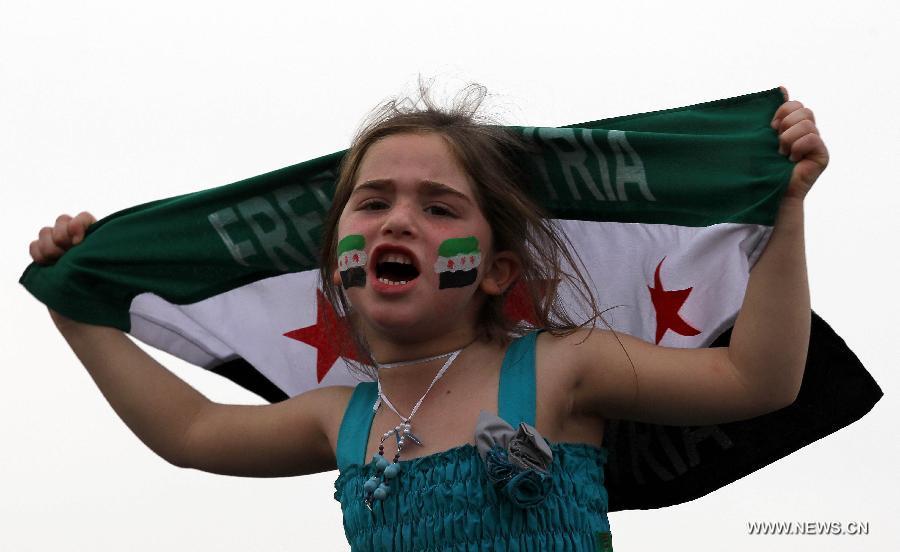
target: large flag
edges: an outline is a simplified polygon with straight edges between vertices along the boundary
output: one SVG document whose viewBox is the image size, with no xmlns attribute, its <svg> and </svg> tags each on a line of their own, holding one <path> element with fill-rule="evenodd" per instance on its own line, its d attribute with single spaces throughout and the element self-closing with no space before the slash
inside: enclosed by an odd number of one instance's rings
<svg viewBox="0 0 900 552">
<path fill-rule="evenodd" d="M 337 167 L 343 151 L 228 185 L 135 206 L 110 215 L 89 227 L 84 241 L 51 266 L 29 265 L 19 281 L 40 301 L 74 320 L 119 328 L 146 343 L 226 377 L 274 403 L 319 386 L 357 384 L 341 358 L 354 358 L 345 324 L 321 293 L 318 282 L 320 231 L 334 191 Z M 533 177 L 529 193 L 555 217 L 584 261 L 602 306 L 619 306 L 604 314 L 613 328 L 654 343 L 675 347 L 725 346 L 742 302 L 750 270 L 766 245 L 793 165 L 777 152 L 777 135 L 768 124 L 783 98 L 778 88 L 723 100 L 557 128 L 513 127 L 538 148 L 523 160 Z M 807 368 L 798 400 L 788 408 L 752 420 L 704 427 L 682 427 L 611 421 L 604 440 L 610 451 L 607 478 L 611 510 L 658 507 L 687 501 L 711 492 L 849 424 L 870 410 L 882 392 L 844 342 L 814 312 Z M 507 316 L 534 321 L 520 289 L 511 293 L 506 306 Z M 564 287 L 563 299 L 576 309 L 574 295 Z"/>
</svg>

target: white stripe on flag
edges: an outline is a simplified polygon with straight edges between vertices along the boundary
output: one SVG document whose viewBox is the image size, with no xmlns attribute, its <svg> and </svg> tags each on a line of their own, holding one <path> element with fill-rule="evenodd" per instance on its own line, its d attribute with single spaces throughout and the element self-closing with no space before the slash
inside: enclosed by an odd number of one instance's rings
<svg viewBox="0 0 900 552">
<path fill-rule="evenodd" d="M 702 333 L 695 336 L 683 336 L 667 331 L 659 344 L 672 347 L 706 347 L 722 332 L 732 325 L 741 306 L 751 267 L 759 257 L 771 232 L 771 226 L 726 223 L 703 227 L 689 227 L 659 224 L 598 222 L 557 220 L 572 242 L 588 269 L 601 310 L 619 304 L 625 306 L 611 310 L 603 315 L 613 328 L 650 342 L 655 342 L 656 318 L 648 287 L 655 287 L 654 279 L 657 266 L 661 261 L 660 278 L 664 290 L 693 289 L 678 314 Z M 563 296 L 568 306 L 572 303 L 572 294 L 567 289 Z M 605 328 L 601 321 L 597 327 Z"/>
<path fill-rule="evenodd" d="M 675 225 L 557 220 L 585 262 L 601 308 L 623 304 L 603 315 L 614 329 L 655 343 L 657 321 L 648 286 L 655 286 L 656 266 L 662 261 L 660 277 L 663 290 L 693 289 L 677 314 L 701 333 L 687 337 L 668 330 L 658 344 L 673 347 L 706 347 L 721 333 L 732 326 L 741 305 L 752 265 L 756 262 L 773 228 L 767 226 L 727 223 L 704 227 L 684 227 Z M 316 324 L 316 270 L 270 277 L 189 305 L 174 305 L 149 292 L 136 297 L 131 306 L 132 336 L 197 365 L 209 368 L 241 356 L 291 397 L 320 385 L 355 385 L 358 380 L 348 372 L 344 363 L 338 360 L 319 384 L 316 375 L 316 349 L 304 343 L 285 337 L 284 333 Z M 575 315 L 585 311 L 574 305 L 572 291 L 563 285 L 560 296 Z"/>
<path fill-rule="evenodd" d="M 132 323 L 138 322 L 138 327 L 132 326 L 132 334 L 149 344 L 190 361 L 179 353 L 186 349 L 185 341 L 193 344 L 187 348 L 209 350 L 220 363 L 241 356 L 290 397 L 320 385 L 355 385 L 359 381 L 347 371 L 344 362 L 337 362 L 319 385 L 316 376 L 316 349 L 306 344 L 284 336 L 286 332 L 316 324 L 316 310 L 315 291 L 319 271 L 306 271 L 263 279 L 189 305 L 173 305 L 152 294 L 143 294 L 135 298 L 130 309 Z M 169 332 L 152 332 L 145 327 L 157 320 L 164 320 Z M 164 339 L 160 342 L 145 341 L 144 336 Z"/>
</svg>

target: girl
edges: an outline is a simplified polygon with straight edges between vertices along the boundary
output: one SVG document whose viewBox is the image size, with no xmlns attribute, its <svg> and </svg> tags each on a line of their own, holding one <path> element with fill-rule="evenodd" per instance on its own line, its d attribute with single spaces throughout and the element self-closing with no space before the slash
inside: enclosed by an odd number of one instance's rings
<svg viewBox="0 0 900 552">
<path fill-rule="evenodd" d="M 389 104 L 361 131 L 344 160 L 323 242 L 322 285 L 329 299 L 347 313 L 366 362 L 355 367 L 377 380 L 351 388 L 327 386 L 270 406 L 214 404 L 150 358 L 118 330 L 78 323 L 51 311 L 55 323 L 118 414 L 149 447 L 172 464 L 216 473 L 263 477 L 298 475 L 340 469 L 335 496 L 342 504 L 346 534 L 354 550 L 470 549 L 587 550 L 611 548 L 602 468 L 604 419 L 614 418 L 683 425 L 719 423 L 752 417 L 790 405 L 799 390 L 808 346 L 810 313 L 803 240 L 803 199 L 829 160 L 811 111 L 795 101 L 785 101 L 771 121 L 780 138 L 780 151 L 797 162 L 768 246 L 754 268 L 728 348 L 669 349 L 591 327 L 600 316 L 588 286 L 561 238 L 524 192 L 514 160 L 523 146 L 502 130 L 476 121 L 475 105 L 442 112 L 426 101 L 422 111 Z M 35 262 L 50 263 L 80 241 L 94 217 L 84 212 L 76 217 L 60 216 L 53 228 L 43 228 L 29 250 Z M 521 280 L 538 311 L 539 331 L 511 325 L 500 313 L 504 294 Z M 537 290 L 538 281 L 558 282 L 564 277 L 573 282 L 591 306 L 593 316 L 579 325 L 557 300 L 556 289 Z M 564 260 L 575 275 L 562 271 Z"/>
</svg>

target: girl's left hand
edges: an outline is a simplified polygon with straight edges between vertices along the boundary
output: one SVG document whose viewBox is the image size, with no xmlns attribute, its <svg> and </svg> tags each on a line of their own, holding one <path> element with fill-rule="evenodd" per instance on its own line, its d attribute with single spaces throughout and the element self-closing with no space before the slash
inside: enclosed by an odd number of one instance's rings
<svg viewBox="0 0 900 552">
<path fill-rule="evenodd" d="M 779 134 L 779 153 L 789 156 L 790 160 L 796 162 L 784 198 L 795 198 L 802 201 L 829 162 L 829 154 L 816 126 L 813 112 L 797 101 L 788 101 L 788 91 L 781 86 L 785 101 L 776 111 L 771 125 Z"/>
</svg>

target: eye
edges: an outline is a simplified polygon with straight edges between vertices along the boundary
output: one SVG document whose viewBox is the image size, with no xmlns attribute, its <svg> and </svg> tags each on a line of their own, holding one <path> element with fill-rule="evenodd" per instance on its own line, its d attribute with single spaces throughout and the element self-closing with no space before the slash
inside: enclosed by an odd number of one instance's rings
<svg viewBox="0 0 900 552">
<path fill-rule="evenodd" d="M 432 205 L 428 207 L 427 206 L 426 210 L 432 209 L 434 214 L 438 216 L 442 216 L 455 217 L 454 213 L 442 206 L 438 205 Z"/>
<path fill-rule="evenodd" d="M 387 204 L 380 200 L 371 200 L 360 205 L 358 210 L 381 210 L 387 206 Z"/>
</svg>

